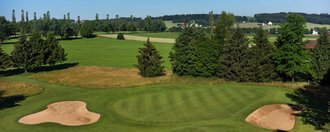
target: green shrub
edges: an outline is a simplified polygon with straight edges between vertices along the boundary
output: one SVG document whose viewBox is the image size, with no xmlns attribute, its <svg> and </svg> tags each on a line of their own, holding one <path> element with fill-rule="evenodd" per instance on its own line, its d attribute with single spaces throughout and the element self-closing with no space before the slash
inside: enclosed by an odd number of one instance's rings
<svg viewBox="0 0 330 132">
<path fill-rule="evenodd" d="M 124 34 L 123 33 L 119 33 L 117 36 L 117 39 L 120 40 L 125 40 Z"/>
</svg>

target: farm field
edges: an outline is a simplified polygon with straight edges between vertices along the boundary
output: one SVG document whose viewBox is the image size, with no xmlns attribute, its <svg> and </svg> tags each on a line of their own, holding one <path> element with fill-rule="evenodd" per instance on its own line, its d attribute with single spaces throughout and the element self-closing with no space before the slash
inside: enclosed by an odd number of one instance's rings
<svg viewBox="0 0 330 132">
<path fill-rule="evenodd" d="M 149 37 L 162 38 L 170 38 L 174 39 L 178 37 L 180 34 L 179 32 L 165 32 L 153 33 L 149 33 L 143 32 L 145 33 L 134 33 L 130 35 L 139 36 Z"/>
<path fill-rule="evenodd" d="M 170 32 L 172 33 L 164 32 L 161 32 L 157 33 L 126 33 L 125 35 L 127 40 L 131 40 L 144 41 L 149 37 L 151 38 L 151 41 L 159 41 L 165 43 L 174 43 L 176 38 L 180 35 L 180 33 Z M 103 37 L 116 38 L 117 34 L 107 34 L 99 32 L 98 35 Z M 315 40 L 319 37 L 316 35 L 305 35 L 304 39 L 302 40 Z M 269 41 L 272 43 L 274 43 L 276 40 L 277 35 L 270 35 L 269 37 Z M 251 42 L 249 43 L 253 44 L 252 39 L 253 41 L 253 34 L 246 34 L 246 36 Z"/>
<path fill-rule="evenodd" d="M 239 23 L 239 26 L 242 28 L 257 28 L 261 26 L 257 24 L 260 24 L 258 23 Z M 306 26 L 306 28 L 309 29 L 318 27 L 321 28 L 323 27 L 330 28 L 330 25 L 326 25 L 320 24 L 308 23 L 307 21 Z M 264 29 L 277 28 L 281 27 L 277 24 L 271 26 L 267 25 L 262 26 Z"/>
<path fill-rule="evenodd" d="M 64 63 L 79 63 L 79 65 L 71 68 L 46 72 L 31 73 L 14 75 L 1 78 L 1 81 L 26 83 L 26 87 L 40 87 L 44 90 L 31 90 L 32 96 L 28 97 L 16 107 L 0 110 L 0 126 L 3 131 L 117 131 L 148 131 L 152 132 L 157 131 L 188 131 L 245 131 L 247 130 L 255 132 L 268 130 L 256 127 L 245 122 L 244 119 L 253 111 L 266 104 L 293 103 L 284 95 L 293 91 L 292 88 L 270 86 L 266 84 L 260 85 L 256 84 L 228 82 L 214 78 L 177 77 L 169 72 L 164 77 L 151 79 L 142 79 L 137 76 L 137 72 L 133 65 L 137 62 L 136 57 L 138 50 L 144 42 L 138 41 L 120 40 L 98 37 L 91 39 L 68 40 L 59 42 L 65 49 L 68 54 L 68 60 Z M 71 127 L 63 126 L 58 124 L 48 123 L 37 125 L 23 125 L 18 123 L 17 120 L 25 115 L 40 111 L 46 108 L 48 104 L 60 101 L 69 101 L 71 100 L 79 100 L 87 103 L 87 108 L 91 111 L 101 114 L 101 119 L 96 123 L 89 125 L 77 127 Z M 153 43 L 164 58 L 167 71 L 171 68 L 168 59 L 168 54 L 173 44 Z M 313 131 L 311 126 L 302 125 L 300 118 L 297 118 L 296 127 L 291 131 L 304 132 L 308 132 Z M 13 49 L 13 44 L 5 44 L 0 46 L 8 53 Z"/>
</svg>

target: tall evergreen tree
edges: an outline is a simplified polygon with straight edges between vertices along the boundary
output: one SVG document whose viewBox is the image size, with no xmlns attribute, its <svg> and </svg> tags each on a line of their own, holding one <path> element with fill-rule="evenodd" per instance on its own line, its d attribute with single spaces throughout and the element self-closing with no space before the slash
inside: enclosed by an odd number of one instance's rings
<svg viewBox="0 0 330 132">
<path fill-rule="evenodd" d="M 98 21 L 99 21 L 99 17 L 98 13 L 96 13 L 95 20 Z"/>
<path fill-rule="evenodd" d="M 25 20 L 26 18 L 26 22 L 29 22 L 29 15 L 27 10 L 26 12 L 25 18 L 26 16 Z"/>
<path fill-rule="evenodd" d="M 44 56 L 43 63 L 45 64 L 49 64 L 51 66 L 55 65 L 56 63 L 60 63 L 66 60 L 66 58 L 67 54 L 66 54 L 64 49 L 60 46 L 58 41 L 54 35 L 52 34 L 48 34 L 46 39 L 45 42 L 44 41 L 46 47 L 44 48 L 43 52 Z"/>
<path fill-rule="evenodd" d="M 25 14 L 23 9 L 22 11 L 21 9 L 21 22 L 24 23 L 25 21 L 25 19 L 24 14 Z"/>
<path fill-rule="evenodd" d="M 320 35 L 318 39 L 318 45 L 314 48 L 316 49 L 312 49 L 312 61 L 313 69 L 315 73 L 314 78 L 315 82 L 319 83 L 323 78 L 327 71 L 330 67 L 330 45 L 328 33 L 326 29 L 327 28 L 322 28 L 320 32 Z"/>
<path fill-rule="evenodd" d="M 29 39 L 28 43 L 32 45 L 32 49 L 34 54 L 35 52 L 35 56 L 34 57 L 36 58 L 35 63 L 36 67 L 40 67 L 43 63 L 44 53 L 43 51 L 45 47 L 47 47 L 47 45 L 45 45 L 45 43 L 44 39 L 43 39 L 41 34 L 38 30 L 34 30 L 31 35 Z"/>
<path fill-rule="evenodd" d="M 185 28 L 178 38 L 177 37 L 176 42 L 173 47 L 171 52 L 170 53 L 170 61 L 172 65 L 172 67 L 173 73 L 174 73 L 180 76 L 189 75 L 193 75 L 194 73 L 195 72 L 191 69 L 194 69 L 197 58 L 195 52 L 195 47 L 194 47 L 192 42 L 197 36 L 194 28 L 190 27 L 186 28 Z"/>
<path fill-rule="evenodd" d="M 247 70 L 247 61 L 248 63 L 247 54 L 248 46 L 249 42 L 248 40 L 243 33 L 240 28 L 237 28 L 234 32 L 233 36 L 224 45 L 222 55 L 220 56 L 219 63 L 219 69 L 218 76 L 224 78 L 228 80 L 241 81 L 239 82 L 247 81 L 249 80 L 247 80 L 250 75 Z"/>
<path fill-rule="evenodd" d="M 139 49 L 139 55 L 137 56 L 138 60 L 138 64 L 136 66 L 139 70 L 141 75 L 144 77 L 152 77 L 161 76 L 165 74 L 164 66 L 162 66 L 162 63 L 165 61 L 162 61 L 162 57 L 161 57 L 159 52 L 152 44 L 148 37 L 147 43 L 144 44 L 145 47 Z"/>
<path fill-rule="evenodd" d="M 276 42 L 277 49 L 274 55 L 274 62 L 276 66 L 276 69 L 280 76 L 285 80 L 292 79 L 290 80 L 295 81 L 295 78 L 299 77 L 299 75 L 303 74 L 307 75 L 312 73 L 311 70 L 311 65 L 310 54 L 304 47 L 303 39 L 305 31 L 305 21 L 303 17 L 299 15 L 295 14 L 289 14 L 285 22 L 282 23 L 279 32 Z"/>
<path fill-rule="evenodd" d="M 26 73 L 29 70 L 31 70 L 39 66 L 40 65 L 39 62 L 38 57 L 40 57 L 40 53 L 36 52 L 37 51 L 33 49 L 36 48 L 29 42 L 27 40 L 27 36 L 24 34 L 22 34 L 20 38 L 18 43 L 14 46 L 14 49 L 12 53 L 11 54 L 13 63 L 15 66 L 23 68 Z"/>
<path fill-rule="evenodd" d="M 37 16 L 35 11 L 34 13 L 34 18 L 35 22 L 37 20 Z"/>
<path fill-rule="evenodd" d="M 15 10 L 13 8 L 12 13 L 12 22 L 15 23 L 16 23 L 16 21 Z"/>
<path fill-rule="evenodd" d="M 211 11 L 210 13 L 209 11 L 209 15 L 210 29 L 210 38 L 213 39 L 214 33 L 214 22 L 215 24 L 214 19 L 213 11 Z"/>
<path fill-rule="evenodd" d="M 70 15 L 70 11 L 69 13 L 68 11 L 67 16 L 68 21 L 70 21 L 71 20 Z"/>
<path fill-rule="evenodd" d="M 217 56 L 218 50 L 212 40 L 210 40 L 203 29 L 197 29 L 195 30 L 196 34 L 194 40 L 192 40 L 191 44 L 195 50 L 195 54 L 196 58 L 198 58 L 194 63 L 194 69 L 191 69 L 193 73 L 193 76 L 198 76 L 209 77 L 214 76 L 216 75 L 216 71 L 218 67 L 218 58 Z"/>
<path fill-rule="evenodd" d="M 106 19 L 107 20 L 109 20 L 109 14 L 107 14 Z"/>
<path fill-rule="evenodd" d="M 272 59 L 274 52 L 274 46 L 269 42 L 267 32 L 261 28 L 263 27 L 260 27 L 255 35 L 253 40 L 256 45 L 250 49 L 250 55 L 248 64 L 250 64 L 250 70 L 253 74 L 253 76 L 250 76 L 249 79 L 251 81 L 260 82 L 264 82 L 271 81 L 275 79 L 276 75 L 275 67 L 272 61 Z"/>
<path fill-rule="evenodd" d="M 46 16 L 49 21 L 51 18 L 50 13 L 51 12 L 47 11 Z"/>
<path fill-rule="evenodd" d="M 10 56 L 6 53 L 4 51 L 0 46 L 0 70 L 5 70 L 11 66 L 11 61 Z"/>
</svg>

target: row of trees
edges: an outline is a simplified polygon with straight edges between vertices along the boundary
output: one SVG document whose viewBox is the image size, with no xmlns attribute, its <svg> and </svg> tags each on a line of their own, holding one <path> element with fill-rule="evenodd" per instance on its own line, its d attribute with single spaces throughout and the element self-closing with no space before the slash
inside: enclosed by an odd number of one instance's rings
<svg viewBox="0 0 330 132">
<path fill-rule="evenodd" d="M 229 80 L 242 81 L 251 81 L 260 82 L 277 80 L 281 79 L 285 81 L 300 79 L 314 79 L 317 83 L 320 79 L 320 77 L 324 75 L 330 64 L 329 56 L 330 57 L 329 49 L 324 47 L 329 47 L 329 40 L 325 28 L 319 40 L 319 46 L 311 51 L 304 49 L 304 44 L 303 39 L 305 31 L 305 22 L 303 17 L 295 14 L 291 14 L 287 17 L 286 21 L 282 23 L 279 32 L 275 45 L 271 44 L 268 39 L 268 34 L 263 29 L 259 28 L 254 38 L 254 46 L 250 45 L 249 41 L 239 27 L 233 28 L 235 18 L 233 14 L 223 12 L 215 25 L 215 28 L 210 30 L 210 33 L 202 29 L 187 27 L 177 39 L 170 56 L 174 74 L 181 75 L 203 76 L 205 77 L 218 76 Z"/>
<path fill-rule="evenodd" d="M 283 22 L 290 13 L 282 12 L 280 13 L 267 13 L 255 14 L 254 17 L 256 21 L 261 23 L 271 21 L 274 23 L 279 23 Z M 298 13 L 294 13 L 303 16 L 307 22 L 321 24 L 330 24 L 330 15 L 328 14 L 314 14 Z"/>
<path fill-rule="evenodd" d="M 47 64 L 51 66 L 55 65 L 56 63 L 60 63 L 66 60 L 67 55 L 62 47 L 60 46 L 58 41 L 53 34 L 48 34 L 43 40 L 42 34 L 37 31 L 33 31 L 32 35 L 31 35 L 28 40 L 27 35 L 23 34 L 20 36 L 19 41 L 14 47 L 14 49 L 11 53 L 11 55 L 6 54 L 0 47 L 0 68 L 1 70 L 5 70 L 8 68 L 12 67 L 23 68 L 26 73 L 29 70 L 34 70 L 34 69 Z"/>
<path fill-rule="evenodd" d="M 158 32 L 162 32 L 166 31 L 167 28 L 164 22 L 160 20 L 154 20 L 149 16 L 148 16 L 144 19 L 136 18 L 132 16 L 129 18 L 119 18 L 118 14 L 115 19 L 109 19 L 109 15 L 107 15 L 107 18 L 102 20 L 100 20 L 98 19 L 98 15 L 96 15 L 95 23 L 96 27 L 95 29 L 96 31 L 105 32 L 109 32 L 128 31 L 134 32 L 137 31 Z"/>
<path fill-rule="evenodd" d="M 63 19 L 59 19 L 51 18 L 49 10 L 41 17 L 38 20 L 35 11 L 34 13 L 34 17 L 31 21 L 28 16 L 28 12 L 24 12 L 24 10 L 22 10 L 20 22 L 16 22 L 15 10 L 13 10 L 12 15 L 12 22 L 7 21 L 4 17 L 0 17 L 0 42 L 9 37 L 20 31 L 29 34 L 34 30 L 38 30 L 45 36 L 48 32 L 52 32 L 54 35 L 59 36 L 63 39 L 70 39 L 76 37 L 81 33 L 81 36 L 86 37 L 93 37 L 93 31 L 106 32 L 129 31 L 135 32 L 136 31 L 161 32 L 166 30 L 167 28 L 164 22 L 160 20 L 154 20 L 149 16 L 145 19 L 136 18 L 132 16 L 129 18 L 121 18 L 117 15 L 115 19 L 110 19 L 108 14 L 106 19 L 100 20 L 97 13 L 94 20 L 87 21 L 81 21 L 79 15 L 76 21 L 71 18 L 69 13 L 64 15 Z"/>
</svg>

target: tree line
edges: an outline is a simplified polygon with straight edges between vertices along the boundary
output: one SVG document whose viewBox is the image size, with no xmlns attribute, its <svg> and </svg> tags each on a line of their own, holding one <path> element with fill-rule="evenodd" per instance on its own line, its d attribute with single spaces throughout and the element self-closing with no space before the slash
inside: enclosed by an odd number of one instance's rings
<svg viewBox="0 0 330 132">
<path fill-rule="evenodd" d="M 160 20 L 153 20 L 149 15 L 145 19 L 137 18 L 132 16 L 128 18 L 116 16 L 116 18 L 110 19 L 108 13 L 105 19 L 100 19 L 97 13 L 94 20 L 81 20 L 79 15 L 76 20 L 75 20 L 70 17 L 70 13 L 65 14 L 62 19 L 51 18 L 49 10 L 41 17 L 37 18 L 36 12 L 34 12 L 33 19 L 29 20 L 29 16 L 27 11 L 21 10 L 21 21 L 17 22 L 15 10 L 12 10 L 12 20 L 10 21 L 6 20 L 4 17 L 0 17 L 0 42 L 2 42 L 10 37 L 14 35 L 18 32 L 23 32 L 29 34 L 31 34 L 33 30 L 37 30 L 41 32 L 41 34 L 45 35 L 49 32 L 52 32 L 55 36 L 59 36 L 63 39 L 69 39 L 76 38 L 80 35 L 85 38 L 96 36 L 92 33 L 96 32 L 110 32 L 129 31 L 133 32 L 137 31 L 158 32 L 163 32 L 167 30 L 167 28 L 164 22 Z"/>
<path fill-rule="evenodd" d="M 260 27 L 254 36 L 253 40 L 256 45 L 250 45 L 249 39 L 245 35 L 241 28 L 238 26 L 234 29 L 235 17 L 232 13 L 223 12 L 216 22 L 210 22 L 210 25 L 214 24 L 210 30 L 206 30 L 202 28 L 194 27 L 187 27 L 177 39 L 169 56 L 173 72 L 180 76 L 195 76 L 210 77 L 215 76 L 229 80 L 244 82 L 292 81 L 293 82 L 297 80 L 303 81 L 312 80 L 317 83 L 319 83 L 330 67 L 330 46 L 329 37 L 326 29 L 322 28 L 320 37 L 318 39 L 318 44 L 315 49 L 308 50 L 304 48 L 305 43 L 303 39 L 306 28 L 306 23 L 304 18 L 297 14 L 290 14 L 280 26 L 275 44 L 270 43 L 268 39 L 268 33 Z M 210 14 L 210 20 L 214 20 L 214 16 Z"/>
<path fill-rule="evenodd" d="M 305 49 L 303 39 L 306 28 L 306 24 L 305 20 L 302 16 L 295 14 L 288 15 L 286 21 L 282 22 L 278 31 L 277 39 L 274 45 L 269 42 L 268 37 L 268 33 L 260 27 L 256 32 L 253 40 L 255 45 L 250 45 L 248 40 L 241 28 L 238 26 L 234 28 L 235 19 L 234 14 L 223 12 L 218 19 L 213 29 L 209 30 L 204 30 L 196 28 L 190 27 L 184 30 L 182 34 L 178 37 L 171 53 L 170 57 L 173 68 L 173 73 L 180 75 L 203 76 L 205 77 L 216 76 L 223 78 L 242 82 L 247 81 L 259 82 L 279 80 L 288 81 L 288 80 L 295 81 L 296 79 L 303 80 L 314 80 L 317 82 L 321 80 L 320 77 L 324 75 L 329 68 L 330 64 L 329 40 L 326 29 L 322 30 L 319 40 L 319 44 L 315 49 L 309 50 Z"/>
<path fill-rule="evenodd" d="M 290 13 L 282 12 L 280 13 L 267 13 L 255 14 L 254 17 L 256 21 L 262 23 L 271 21 L 271 22 L 275 23 L 279 23 L 283 22 Z M 330 24 L 330 15 L 326 13 L 322 14 L 312 14 L 300 13 L 296 13 L 294 14 L 298 14 L 304 17 L 307 22 L 319 24 Z"/>
<path fill-rule="evenodd" d="M 24 32 L 19 38 L 19 41 L 15 44 L 14 48 L 10 55 L 4 52 L 2 48 L 0 46 L 0 71 L 2 70 L 6 70 L 9 68 L 16 68 L 20 69 L 21 68 L 26 72 L 33 70 L 44 65 L 54 66 L 56 63 L 60 63 L 66 60 L 66 58 L 67 54 L 66 54 L 64 49 L 60 46 L 58 41 L 55 36 L 51 33 L 49 33 L 45 36 L 42 35 L 39 31 L 35 30 L 34 30 L 29 38 L 28 37 Z"/>
<path fill-rule="evenodd" d="M 183 14 L 179 15 L 166 15 L 158 17 L 153 17 L 153 19 L 168 21 L 171 21 L 175 23 L 187 23 L 193 20 L 196 22 L 205 26 L 210 26 L 209 22 L 210 23 L 208 14 Z M 274 23 L 280 23 L 284 21 L 290 12 L 288 13 L 283 12 L 279 13 L 265 13 L 255 14 L 255 15 L 251 17 L 247 16 L 234 16 L 236 21 L 239 22 L 244 22 L 242 21 L 249 22 L 254 22 L 265 23 L 270 21 Z M 307 22 L 319 24 L 330 24 L 330 15 L 328 14 L 314 14 L 298 13 L 294 13 L 300 15 L 304 17 L 306 21 Z M 221 14 L 214 14 L 214 16 L 217 20 L 219 18 Z"/>
</svg>

